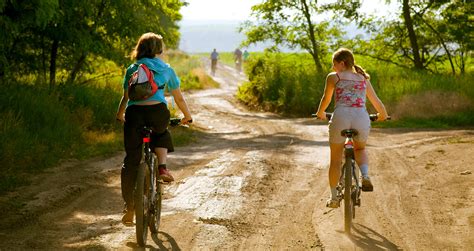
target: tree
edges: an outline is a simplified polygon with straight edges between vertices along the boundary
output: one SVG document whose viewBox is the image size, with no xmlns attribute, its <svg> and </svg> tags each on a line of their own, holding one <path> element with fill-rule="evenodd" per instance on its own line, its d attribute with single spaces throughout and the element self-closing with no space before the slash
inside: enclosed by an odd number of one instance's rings
<svg viewBox="0 0 474 251">
<path fill-rule="evenodd" d="M 252 7 L 252 15 L 258 21 L 246 21 L 238 30 L 244 33 L 247 38 L 243 43 L 244 46 L 267 40 L 273 41 L 277 45 L 287 46 L 292 49 L 305 49 L 312 57 L 317 71 L 322 71 L 323 67 L 321 61 L 323 57 L 327 52 L 331 39 L 341 36 L 342 31 L 331 27 L 330 22 L 326 21 L 322 21 L 316 22 L 316 17 L 331 9 L 331 5 L 324 5 L 318 6 L 317 1 L 307 0 L 267 0 L 262 3 Z"/>
<path fill-rule="evenodd" d="M 0 10 L 2 14 L 0 22 L 6 25 L 5 40 L 0 41 L 2 51 L 0 58 L 2 65 L 0 73 L 8 71 L 10 65 L 23 64 L 22 68 L 27 72 L 46 77 L 48 71 L 50 85 L 54 86 L 56 79 L 56 73 L 59 69 L 67 73 L 66 82 L 70 83 L 75 81 L 82 71 L 94 69 L 86 69 L 87 62 L 92 55 L 112 60 L 121 65 L 128 61 L 126 57 L 141 34 L 150 31 L 163 35 L 166 45 L 172 48 L 176 47 L 179 41 L 178 22 L 181 18 L 179 10 L 184 3 L 179 0 L 158 0 L 138 1 L 118 0 L 114 1 L 102 0 L 81 1 L 69 0 L 34 0 L 30 1 L 0 1 Z"/>
<path fill-rule="evenodd" d="M 447 60 L 450 64 L 451 72 L 456 75 L 454 60 L 458 59 L 459 65 L 464 65 L 465 55 L 470 51 L 469 46 L 469 36 L 465 35 L 472 33 L 472 25 L 468 21 L 468 13 L 472 13 L 473 4 L 462 1 L 436 0 L 398 0 L 401 4 L 400 18 L 395 20 L 378 20 L 374 22 L 364 21 L 364 27 L 372 31 L 372 35 L 370 42 L 364 41 L 358 41 L 356 45 L 358 52 L 380 60 L 393 63 L 404 67 L 409 66 L 416 69 L 425 69 L 431 71 L 437 71 L 439 65 L 443 65 Z"/>
</svg>

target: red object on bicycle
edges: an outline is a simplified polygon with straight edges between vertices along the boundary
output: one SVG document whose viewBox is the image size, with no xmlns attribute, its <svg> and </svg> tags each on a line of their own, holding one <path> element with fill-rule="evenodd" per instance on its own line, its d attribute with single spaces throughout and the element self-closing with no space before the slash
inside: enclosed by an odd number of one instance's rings
<svg viewBox="0 0 474 251">
<path fill-rule="evenodd" d="M 143 143 L 149 143 L 150 142 L 150 138 L 143 138 Z"/>
</svg>

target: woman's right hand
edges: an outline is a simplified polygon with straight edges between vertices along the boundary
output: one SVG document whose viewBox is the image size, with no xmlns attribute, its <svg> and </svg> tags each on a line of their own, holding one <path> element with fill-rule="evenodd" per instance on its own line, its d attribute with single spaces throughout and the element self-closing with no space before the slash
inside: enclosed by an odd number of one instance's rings
<svg viewBox="0 0 474 251">
<path fill-rule="evenodd" d="M 377 121 L 383 121 L 387 120 L 388 116 L 388 114 L 384 113 L 377 113 Z"/>
</svg>

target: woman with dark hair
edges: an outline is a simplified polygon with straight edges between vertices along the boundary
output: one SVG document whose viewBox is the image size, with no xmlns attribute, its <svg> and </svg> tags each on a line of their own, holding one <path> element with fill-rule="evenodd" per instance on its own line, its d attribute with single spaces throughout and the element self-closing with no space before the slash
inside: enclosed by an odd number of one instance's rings
<svg viewBox="0 0 474 251">
<path fill-rule="evenodd" d="M 121 172 L 121 180 L 122 196 L 125 202 L 124 216 L 121 221 L 125 224 L 132 224 L 134 215 L 133 192 L 137 176 L 137 172 L 142 156 L 142 138 L 138 130 L 144 126 L 152 127 L 153 131 L 151 142 L 151 146 L 154 150 L 158 158 L 158 167 L 160 178 L 167 183 L 175 180 L 166 167 L 167 153 L 174 151 L 170 133 L 167 129 L 170 118 L 170 113 L 167 107 L 167 102 L 164 95 L 164 90 L 168 89 L 173 97 L 177 105 L 184 115 L 181 124 L 189 124 L 192 120 L 187 104 L 180 90 L 180 81 L 174 70 L 159 57 L 163 54 L 164 45 L 161 36 L 150 32 L 143 34 L 140 38 L 131 54 L 131 58 L 137 61 L 128 67 L 123 82 L 123 96 L 120 102 L 116 116 L 117 120 L 124 122 L 124 142 L 126 154 Z M 145 64 L 154 74 L 154 80 L 158 86 L 165 86 L 168 88 L 158 88 L 155 94 L 144 100 L 135 101 L 129 100 L 128 93 L 128 82 L 132 75 L 138 68 L 138 64 Z"/>
</svg>

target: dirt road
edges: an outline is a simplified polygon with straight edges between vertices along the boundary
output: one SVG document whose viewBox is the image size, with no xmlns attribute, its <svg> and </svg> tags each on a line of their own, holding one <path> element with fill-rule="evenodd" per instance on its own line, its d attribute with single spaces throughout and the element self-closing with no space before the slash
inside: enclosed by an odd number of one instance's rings
<svg viewBox="0 0 474 251">
<path fill-rule="evenodd" d="M 329 158 L 327 139 L 327 124 L 310 119 L 287 119 L 268 113 L 250 112 L 236 102 L 234 95 L 238 85 L 245 79 L 233 69 L 220 65 L 215 79 L 222 84 L 220 88 L 186 94 L 194 114 L 195 124 L 202 132 L 197 142 L 189 146 L 179 148 L 170 156 L 169 165 L 177 181 L 166 187 L 162 225 L 158 235 L 149 237 L 147 250 L 166 250 L 236 249 L 245 250 L 352 250 L 356 249 L 377 250 L 428 250 L 435 249 L 474 250 L 474 173 L 474 130 L 424 130 L 374 129 L 368 142 L 371 162 L 371 173 L 375 188 L 375 192 L 362 194 L 362 206 L 357 208 L 353 236 L 343 234 L 342 209 L 327 209 L 324 202 L 328 196 L 327 173 Z M 69 161 L 33 178 L 32 184 L 0 198 L 0 250 L 21 249 L 45 249 L 50 250 L 75 249 L 124 250 L 137 248 L 134 228 L 121 225 L 120 167 L 124 152 L 110 158 L 85 161 Z"/>
</svg>

